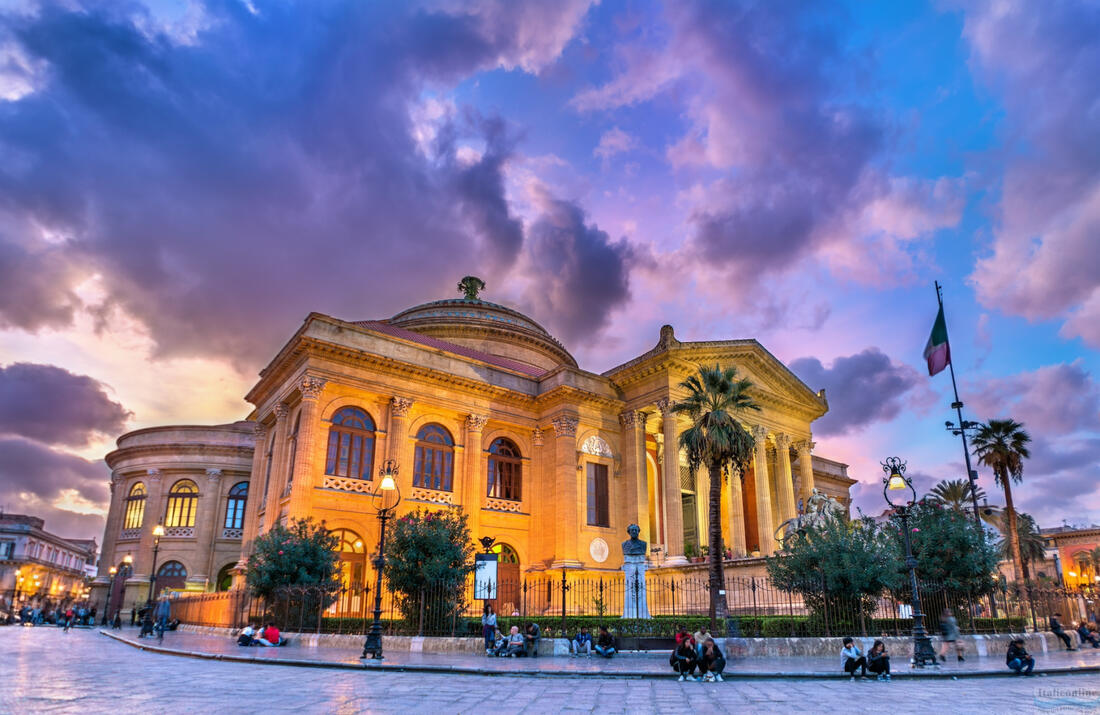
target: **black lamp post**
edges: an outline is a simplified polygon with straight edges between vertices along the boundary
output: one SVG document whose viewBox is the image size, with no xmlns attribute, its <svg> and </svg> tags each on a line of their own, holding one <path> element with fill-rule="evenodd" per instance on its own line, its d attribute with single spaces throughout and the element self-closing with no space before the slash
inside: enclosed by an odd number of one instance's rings
<svg viewBox="0 0 1100 715">
<path fill-rule="evenodd" d="M 165 531 L 164 526 L 159 523 L 153 528 L 154 544 L 153 557 L 150 578 L 150 583 L 149 592 L 147 598 L 147 606 L 151 605 L 154 597 L 156 577 L 156 569 L 160 538 L 164 535 Z"/>
<path fill-rule="evenodd" d="M 382 573 L 385 562 L 384 552 L 386 523 L 393 515 L 401 499 L 400 491 L 395 479 L 398 472 L 398 463 L 394 460 L 386 460 L 379 471 L 380 483 L 371 496 L 380 522 L 380 531 L 377 556 L 374 562 L 376 569 L 376 584 L 373 622 L 367 636 L 361 658 L 383 659 L 382 628 L 380 620 L 382 609 Z"/>
<path fill-rule="evenodd" d="M 101 621 L 101 625 L 108 626 L 108 615 L 110 607 L 110 600 L 115 585 L 115 581 L 118 573 L 118 568 L 112 565 L 109 569 L 110 578 L 109 585 L 105 602 L 103 616 Z"/>
<path fill-rule="evenodd" d="M 934 649 L 924 627 L 916 571 L 917 561 L 912 552 L 911 537 L 908 522 L 910 512 L 916 501 L 916 493 L 910 480 L 904 476 L 906 464 L 896 457 L 891 457 L 881 464 L 886 475 L 883 479 L 884 485 L 884 498 L 897 516 L 901 519 L 905 550 L 905 563 L 909 573 L 913 600 L 913 641 L 914 647 L 912 664 L 918 667 L 938 665 Z M 891 498 L 891 491 L 896 497 L 911 496 L 903 502 L 897 503 Z"/>
</svg>

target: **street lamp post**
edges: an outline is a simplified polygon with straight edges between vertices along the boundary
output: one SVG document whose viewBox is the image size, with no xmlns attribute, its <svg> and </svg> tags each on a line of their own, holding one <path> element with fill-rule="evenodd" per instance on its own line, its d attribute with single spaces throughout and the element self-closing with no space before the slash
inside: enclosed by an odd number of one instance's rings
<svg viewBox="0 0 1100 715">
<path fill-rule="evenodd" d="M 110 578 L 109 581 L 109 586 L 105 600 L 103 616 L 100 624 L 106 626 L 108 623 L 108 616 L 110 608 L 110 601 L 118 571 L 118 567 L 112 566 L 109 569 Z"/>
<path fill-rule="evenodd" d="M 381 615 L 382 609 L 382 573 L 385 562 L 384 554 L 386 523 L 393 515 L 401 499 L 400 490 L 395 481 L 398 471 L 398 463 L 394 460 L 386 460 L 379 471 L 380 483 L 371 496 L 380 522 L 380 529 L 377 558 L 373 561 L 376 568 L 376 584 L 373 622 L 367 636 L 361 658 L 383 659 Z"/>
<path fill-rule="evenodd" d="M 886 501 L 902 521 L 902 530 L 904 535 L 905 561 L 909 574 L 913 600 L 913 651 L 912 666 L 938 665 L 934 649 L 924 627 L 916 570 L 917 561 L 912 552 L 911 537 L 908 522 L 910 512 L 916 501 L 916 493 L 910 480 L 904 476 L 906 464 L 896 457 L 891 457 L 881 464 L 885 473 L 883 494 Z M 891 499 L 890 492 L 904 492 L 907 489 L 913 497 L 901 503 L 896 503 Z"/>
<path fill-rule="evenodd" d="M 150 582 L 149 591 L 147 597 L 147 606 L 152 604 L 155 590 L 157 560 L 159 549 L 159 542 L 161 537 L 165 534 L 165 530 L 162 524 L 158 523 L 153 529 L 154 543 L 152 566 L 150 576 Z"/>
</svg>

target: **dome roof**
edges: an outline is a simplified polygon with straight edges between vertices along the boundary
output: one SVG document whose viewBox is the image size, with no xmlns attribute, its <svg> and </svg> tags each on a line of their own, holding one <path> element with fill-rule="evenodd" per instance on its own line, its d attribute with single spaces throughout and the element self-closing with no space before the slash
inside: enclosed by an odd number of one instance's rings
<svg viewBox="0 0 1100 715">
<path fill-rule="evenodd" d="M 564 363 L 576 368 L 577 363 L 560 342 L 534 320 L 512 308 L 474 298 L 457 298 L 430 302 L 401 311 L 389 320 L 389 324 L 479 350 L 485 353 L 519 361 L 548 371 Z"/>
</svg>

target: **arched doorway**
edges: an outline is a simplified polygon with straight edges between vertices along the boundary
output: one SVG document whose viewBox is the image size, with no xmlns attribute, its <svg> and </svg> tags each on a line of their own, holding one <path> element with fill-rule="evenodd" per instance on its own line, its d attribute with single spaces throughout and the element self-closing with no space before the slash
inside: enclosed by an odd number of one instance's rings
<svg viewBox="0 0 1100 715">
<path fill-rule="evenodd" d="M 187 575 L 187 571 L 183 564 L 177 561 L 169 561 L 160 566 L 157 572 L 155 587 L 157 594 L 162 593 L 165 589 L 178 590 L 183 590 L 185 586 Z"/>
<path fill-rule="evenodd" d="M 506 616 L 521 612 L 522 606 L 520 598 L 521 594 L 520 563 L 518 555 L 514 548 L 505 543 L 496 543 L 492 549 L 492 553 L 498 554 L 498 598 L 492 602 L 494 609 L 499 615 Z"/>
<path fill-rule="evenodd" d="M 231 589 L 233 577 L 232 570 L 237 563 L 231 562 L 220 569 L 217 574 L 215 582 L 215 591 L 229 591 Z"/>
<path fill-rule="evenodd" d="M 338 529 L 331 532 L 338 540 L 336 548 L 339 555 L 339 577 L 341 589 L 337 599 L 325 612 L 332 616 L 350 616 L 363 615 L 365 604 L 363 589 L 365 581 L 367 557 L 363 540 L 357 533 L 346 529 Z"/>
</svg>

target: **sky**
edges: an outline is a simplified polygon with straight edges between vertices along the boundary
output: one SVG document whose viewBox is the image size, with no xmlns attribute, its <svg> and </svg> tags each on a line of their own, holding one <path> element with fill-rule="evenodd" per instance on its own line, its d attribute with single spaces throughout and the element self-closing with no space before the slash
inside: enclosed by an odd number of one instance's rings
<svg viewBox="0 0 1100 715">
<path fill-rule="evenodd" d="M 414 304 L 452 296 L 462 275 L 482 276 L 486 299 L 514 306 L 548 327 L 590 371 L 601 372 L 653 347 L 664 323 L 682 340 L 756 338 L 814 390 L 825 388 L 831 412 L 814 424 L 817 453 L 849 464 L 856 507 L 881 512 L 881 459 L 905 458 L 918 490 L 965 475 L 961 443 L 944 429 L 953 399 L 948 373 L 929 378 L 921 355 L 937 310 L 934 280 L 941 283 L 965 419 L 1015 418 L 1034 440 L 1015 503 L 1045 526 L 1100 522 L 1100 9 L 1095 1 L 794 2 L 433 0 L 401 2 L 258 0 L 0 0 L 0 508 L 45 517 L 48 529 L 72 537 L 101 537 L 110 475 L 102 459 L 122 431 L 153 425 L 231 422 L 250 412 L 243 397 L 263 367 L 312 310 L 351 320 L 384 318 Z M 978 466 L 980 485 L 999 503 L 991 472 Z"/>
</svg>

